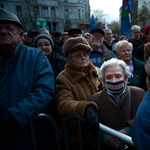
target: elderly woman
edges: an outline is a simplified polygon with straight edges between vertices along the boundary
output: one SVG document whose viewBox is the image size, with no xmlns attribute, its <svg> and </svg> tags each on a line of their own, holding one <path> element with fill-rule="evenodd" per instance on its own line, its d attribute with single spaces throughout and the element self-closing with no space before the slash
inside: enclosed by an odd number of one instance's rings
<svg viewBox="0 0 150 150">
<path fill-rule="evenodd" d="M 35 47 L 40 49 L 44 51 L 52 67 L 52 69 L 54 73 L 55 79 L 61 71 L 64 70 L 65 66 L 67 62 L 65 58 L 59 54 L 55 52 L 53 52 L 54 44 L 52 38 L 48 35 L 44 34 L 40 34 L 37 36 L 36 37 L 34 41 L 34 45 Z"/>
<path fill-rule="evenodd" d="M 133 86 L 138 86 L 140 77 L 141 77 L 141 75 L 144 63 L 137 59 L 132 56 L 132 53 L 133 47 L 132 43 L 131 43 L 126 40 L 124 40 L 117 42 L 115 45 L 115 53 L 118 59 L 122 59 L 130 68 L 130 70 L 132 74 L 130 78 L 128 78 L 128 85 Z"/>
<path fill-rule="evenodd" d="M 134 122 L 134 118 L 139 105 L 143 98 L 145 94 L 145 91 L 137 87 L 131 86 L 127 86 L 127 82 L 128 78 L 131 74 L 129 67 L 127 66 L 125 62 L 116 58 L 113 58 L 103 63 L 100 69 L 98 78 L 99 77 L 100 81 L 104 84 L 105 88 L 101 91 L 93 95 L 90 100 L 94 102 L 98 105 L 99 111 L 99 112 L 98 116 L 101 123 L 122 133 L 128 135 L 130 135 Z M 102 139 L 103 141 L 102 150 L 112 150 L 113 148 L 117 149 L 120 145 L 120 141 L 117 139 L 105 133 L 102 133 Z"/>
<path fill-rule="evenodd" d="M 44 34 L 40 34 L 35 38 L 34 43 L 35 47 L 40 49 L 44 51 L 52 67 L 52 68 L 55 78 L 56 80 L 56 78 L 61 71 L 64 70 L 65 66 L 67 62 L 67 61 L 64 57 L 57 53 L 53 51 L 54 45 L 52 38 L 48 35 Z M 48 108 L 47 108 L 49 112 L 48 113 L 55 119 L 58 124 L 59 127 L 61 127 L 61 117 L 58 112 L 55 104 L 55 99 L 53 99 L 50 103 Z"/>
<path fill-rule="evenodd" d="M 97 92 L 99 83 L 97 70 L 96 69 L 94 65 L 89 61 L 89 55 L 91 51 L 91 48 L 87 41 L 84 37 L 81 36 L 73 38 L 70 38 L 65 42 L 63 47 L 64 55 L 67 59 L 68 62 L 64 69 L 58 76 L 56 80 L 56 94 L 55 96 L 56 100 L 57 108 L 60 114 L 63 118 L 67 117 L 69 115 L 75 115 L 81 118 L 85 119 L 86 125 L 92 129 L 98 130 L 98 123 L 97 110 L 97 106 L 94 102 L 90 102 L 89 100 L 92 95 Z M 73 121 L 70 127 L 71 129 L 70 134 L 74 136 L 70 136 L 70 142 L 73 147 L 72 149 L 77 149 L 79 148 L 77 144 L 78 143 L 77 132 L 77 122 Z"/>
</svg>

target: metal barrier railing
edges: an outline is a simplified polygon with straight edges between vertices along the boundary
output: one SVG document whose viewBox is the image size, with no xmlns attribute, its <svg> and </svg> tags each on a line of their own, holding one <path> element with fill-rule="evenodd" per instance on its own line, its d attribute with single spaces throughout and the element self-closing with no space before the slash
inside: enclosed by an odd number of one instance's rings
<svg viewBox="0 0 150 150">
<path fill-rule="evenodd" d="M 97 137 L 97 150 L 100 150 L 101 148 L 101 132 L 103 132 L 109 134 L 109 135 L 114 137 L 120 140 L 121 142 L 120 150 L 122 150 L 127 149 L 124 146 L 124 144 L 127 144 L 127 146 L 135 147 L 133 142 L 132 141 L 131 137 L 124 134 L 111 128 L 104 125 L 100 123 L 99 124 L 99 128 L 100 132 L 98 132 Z M 69 123 L 71 119 L 77 119 L 78 123 L 79 136 L 79 140 L 80 150 L 84 149 L 83 148 L 82 141 L 82 131 L 81 122 L 85 123 L 84 122 L 84 119 L 78 117 L 74 115 L 70 115 L 65 119 L 64 126 L 64 132 L 63 130 L 64 138 L 65 150 L 70 150 L 68 129 Z M 60 131 L 57 124 L 53 118 L 50 115 L 42 113 L 41 114 L 40 113 L 36 119 L 42 119 L 46 120 L 50 123 L 51 123 L 53 127 L 55 132 L 55 136 L 56 146 L 57 150 L 61 150 Z M 30 126 L 31 132 L 34 148 L 34 150 L 38 149 L 37 148 L 37 146 L 35 142 L 36 141 L 35 139 L 34 132 L 34 128 L 31 121 Z"/>
<path fill-rule="evenodd" d="M 97 136 L 97 150 L 100 150 L 101 148 L 101 143 L 100 136 L 102 131 L 103 132 L 109 134 L 109 135 L 114 137 L 120 140 L 121 144 L 120 142 L 120 150 L 123 150 L 128 148 L 128 146 L 135 147 L 133 142 L 132 141 L 131 137 L 124 134 L 120 132 L 106 126 L 100 123 L 99 124 L 99 128 L 101 132 L 98 133 Z M 71 115 L 67 117 L 64 123 L 64 132 L 65 146 L 65 150 L 69 150 L 69 144 L 68 129 L 68 125 L 70 120 L 73 119 L 77 119 L 78 121 L 79 137 L 80 150 L 82 150 L 82 133 L 81 122 L 84 122 L 84 119 L 78 117 L 73 115 Z"/>
<path fill-rule="evenodd" d="M 55 139 L 56 145 L 57 150 L 61 150 L 61 149 L 60 134 L 58 126 L 55 120 L 54 121 L 54 117 L 53 119 L 50 115 L 44 113 L 40 113 L 35 119 L 43 119 L 47 121 L 49 122 L 47 123 L 50 123 L 53 127 Z M 34 132 L 34 127 L 31 121 L 30 123 L 30 127 L 32 139 L 32 143 L 33 143 L 34 150 L 37 150 L 37 146 L 36 139 Z"/>
<path fill-rule="evenodd" d="M 108 134 L 118 139 L 122 142 L 128 144 L 130 146 L 135 147 L 134 143 L 132 141 L 131 137 L 120 132 L 115 130 L 100 123 L 99 124 L 99 129 L 103 132 Z"/>
<path fill-rule="evenodd" d="M 69 123 L 71 119 L 77 119 L 78 121 L 78 128 L 79 138 L 79 142 L 80 150 L 83 150 L 82 139 L 82 133 L 81 122 L 84 122 L 84 119 L 78 117 L 74 115 L 69 115 L 71 116 L 66 117 L 64 124 L 64 134 L 65 146 L 65 150 L 70 150 L 69 145 L 70 147 L 69 143 L 68 128 Z M 100 136 L 100 132 L 98 132 L 97 135 L 97 150 L 100 150 L 101 144 Z"/>
</svg>

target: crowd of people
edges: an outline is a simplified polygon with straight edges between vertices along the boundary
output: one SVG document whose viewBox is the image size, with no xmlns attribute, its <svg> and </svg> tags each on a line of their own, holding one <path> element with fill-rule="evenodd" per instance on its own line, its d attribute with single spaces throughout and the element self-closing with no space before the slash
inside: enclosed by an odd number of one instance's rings
<svg viewBox="0 0 150 150">
<path fill-rule="evenodd" d="M 131 33 L 130 37 L 123 35 L 117 35 L 110 29 L 102 29 L 98 27 L 94 28 L 91 32 L 84 33 L 78 28 L 73 28 L 68 31 L 63 33 L 56 31 L 50 33 L 49 30 L 43 28 L 39 29 L 30 29 L 25 34 L 25 28 L 16 15 L 0 7 L 0 77 L 1 75 L 0 85 L 0 149 L 5 150 L 33 150 L 32 139 L 30 134 L 31 126 L 31 121 L 34 125 L 37 143 L 38 143 L 38 150 L 45 150 L 52 149 L 50 142 L 54 140 L 49 138 L 49 134 L 53 132 L 47 124 L 40 121 L 35 120 L 39 113 L 44 113 L 48 114 L 54 118 L 61 132 L 65 118 L 71 114 L 86 120 L 82 125 L 83 131 L 83 147 L 87 150 L 96 150 L 96 135 L 99 129 L 99 122 L 122 133 L 127 135 L 132 136 L 135 147 L 140 150 L 146 149 L 150 149 L 149 143 L 150 135 L 149 101 L 150 79 L 150 25 L 146 26 L 144 30 L 144 34 L 142 34 L 140 26 L 134 24 L 131 28 Z M 70 143 L 71 150 L 75 150 L 79 149 L 78 124 L 76 120 L 72 120 L 69 125 Z M 120 141 L 116 138 L 102 132 L 101 138 L 102 146 L 102 150 L 117 149 L 120 147 Z M 63 143 L 61 148 L 64 149 Z"/>
</svg>

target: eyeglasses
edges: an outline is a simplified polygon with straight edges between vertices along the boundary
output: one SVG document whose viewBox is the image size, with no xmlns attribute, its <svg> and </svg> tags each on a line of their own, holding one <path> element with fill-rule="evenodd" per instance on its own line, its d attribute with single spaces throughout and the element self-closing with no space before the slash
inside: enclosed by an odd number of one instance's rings
<svg viewBox="0 0 150 150">
<path fill-rule="evenodd" d="M 71 56 L 71 58 L 75 58 L 79 59 L 83 57 L 84 55 L 84 57 L 88 57 L 89 55 L 89 53 L 84 53 L 82 54 L 77 54 L 73 56 Z"/>
<path fill-rule="evenodd" d="M 104 37 L 102 35 L 94 34 L 93 35 L 94 37 L 102 39 Z"/>
<path fill-rule="evenodd" d="M 52 45 L 50 44 L 42 44 L 44 45 L 40 44 L 38 45 L 37 46 L 37 47 L 42 48 L 43 46 L 48 47 Z"/>
</svg>

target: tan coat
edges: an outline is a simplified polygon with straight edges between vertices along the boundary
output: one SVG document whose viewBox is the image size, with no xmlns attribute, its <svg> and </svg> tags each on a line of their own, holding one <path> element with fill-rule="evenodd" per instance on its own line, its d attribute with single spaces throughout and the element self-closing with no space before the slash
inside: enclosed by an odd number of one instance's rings
<svg viewBox="0 0 150 150">
<path fill-rule="evenodd" d="M 100 83 L 98 79 L 97 71 L 94 65 L 90 62 L 89 65 L 89 70 L 87 74 L 84 73 L 77 70 L 73 65 L 68 63 L 65 68 L 58 76 L 56 79 L 56 93 L 55 98 L 58 111 L 62 117 L 65 117 L 69 115 L 75 115 L 79 117 L 84 118 L 84 113 L 85 109 L 88 105 L 92 105 L 96 106 L 97 111 L 98 109 L 97 105 L 93 102 L 89 101 L 89 100 L 93 94 L 95 94 L 98 90 L 98 86 Z M 74 122 L 72 125 L 73 128 L 77 125 L 73 126 Z M 75 139 L 74 137 L 73 142 Z"/>
</svg>

